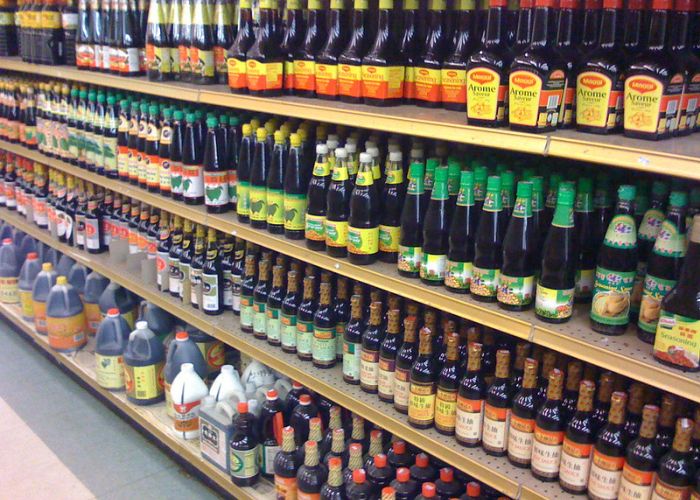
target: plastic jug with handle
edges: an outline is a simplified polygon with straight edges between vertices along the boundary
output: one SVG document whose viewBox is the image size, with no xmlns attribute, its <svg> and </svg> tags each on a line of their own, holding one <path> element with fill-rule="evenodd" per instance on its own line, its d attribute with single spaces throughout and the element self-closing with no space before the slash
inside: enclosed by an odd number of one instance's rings
<svg viewBox="0 0 700 500">
<path fill-rule="evenodd" d="M 58 264 L 61 254 L 57 250 L 52 247 L 47 247 L 44 252 L 42 256 L 42 263 L 51 263 L 54 269 L 55 269 Z"/>
<path fill-rule="evenodd" d="M 194 327 L 188 326 L 187 331 L 190 337 L 198 346 L 207 364 L 209 378 L 213 379 L 218 373 L 225 360 L 225 345 L 221 341 L 202 332 Z"/>
<path fill-rule="evenodd" d="M 87 277 L 85 281 L 83 300 L 89 335 L 95 335 L 99 325 L 102 320 L 102 316 L 100 311 L 99 302 L 100 297 L 109 283 L 109 280 L 93 270 Z"/>
<path fill-rule="evenodd" d="M 32 298 L 35 330 L 40 334 L 45 335 L 47 334 L 46 304 L 49 293 L 56 282 L 57 274 L 54 270 L 53 266 L 50 262 L 42 263 L 42 269 L 37 276 L 32 289 Z"/>
<path fill-rule="evenodd" d="M 11 238 L 4 238 L 0 247 L 0 302 L 7 304 L 15 304 L 19 303 L 19 292 L 18 281 L 20 267 L 17 248 Z"/>
<path fill-rule="evenodd" d="M 208 390 L 206 385 L 202 379 L 197 373 L 192 363 L 185 363 L 180 366 L 180 371 L 172 383 L 170 388 L 174 411 L 173 431 L 179 437 L 185 439 L 193 439 L 199 437 L 199 408 L 202 399 L 208 395 Z"/>
<path fill-rule="evenodd" d="M 205 378 L 208 374 L 206 363 L 197 345 L 190 337 L 186 331 L 183 330 L 176 332 L 175 339 L 169 344 L 164 377 L 165 381 L 166 401 L 166 409 L 168 414 L 174 417 L 174 411 L 170 397 L 171 394 L 170 387 L 180 370 L 181 366 L 186 363 L 191 363 L 200 377 Z"/>
<path fill-rule="evenodd" d="M 140 305 L 140 310 L 139 319 L 147 322 L 150 328 L 162 342 L 169 333 L 171 333 L 175 325 L 175 319 L 171 314 L 152 303 L 147 301 L 142 301 Z"/>
<path fill-rule="evenodd" d="M 79 294 L 82 300 L 84 300 L 84 293 L 86 281 L 89 271 L 85 266 L 79 263 L 75 263 L 72 267 L 67 277 L 69 282 L 76 290 Z"/>
<path fill-rule="evenodd" d="M 163 380 L 164 356 L 163 345 L 149 328 L 145 321 L 139 321 L 136 325 L 136 329 L 130 333 L 128 342 L 124 354 L 126 396 L 129 401 L 138 405 L 149 405 L 162 401 L 164 397 L 164 384 Z"/>
<path fill-rule="evenodd" d="M 238 401 L 244 401 L 246 398 L 244 389 L 240 381 L 240 377 L 232 365 L 223 365 L 219 374 L 214 381 L 210 389 L 209 394 L 214 397 L 218 402 L 232 397 L 236 397 Z"/>
<path fill-rule="evenodd" d="M 58 276 L 54 285 L 48 295 L 46 303 L 46 314 L 47 330 L 49 346 L 60 352 L 71 352 L 81 348 L 87 343 L 87 327 L 82 302 L 76 290 L 68 282 L 66 276 Z"/>
<path fill-rule="evenodd" d="M 237 414 L 236 407 L 238 401 L 227 399 L 218 402 L 213 396 L 205 396 L 200 406 L 200 449 L 203 458 L 216 466 L 224 472 L 228 472 L 230 465 L 230 450 L 229 443 L 234 430 L 233 420 Z"/>
<path fill-rule="evenodd" d="M 99 299 L 99 306 L 102 317 L 105 317 L 108 310 L 117 307 L 132 329 L 135 325 L 135 320 L 137 316 L 138 309 L 131 294 L 117 283 L 111 282 L 104 290 Z"/>
<path fill-rule="evenodd" d="M 20 270 L 18 285 L 20 302 L 23 318 L 31 321 L 34 317 L 32 295 L 32 289 L 36 278 L 41 269 L 41 264 L 38 256 L 36 252 L 29 252 Z"/>
<path fill-rule="evenodd" d="M 20 245 L 17 246 L 18 252 L 18 262 L 22 263 L 30 252 L 37 252 L 37 244 L 35 239 L 29 236 L 25 236 L 22 241 Z"/>
<path fill-rule="evenodd" d="M 109 310 L 107 316 L 99 325 L 96 335 L 95 360 L 96 366 L 96 381 L 102 387 L 109 390 L 122 390 L 125 384 L 124 369 L 124 353 L 129 338 L 130 330 L 128 323 L 120 314 L 118 309 L 114 308 Z"/>
<path fill-rule="evenodd" d="M 0 228 L 0 240 L 5 240 L 3 239 L 9 238 L 14 239 L 15 234 L 15 230 L 13 226 L 9 224 L 5 223 L 4 222 Z"/>
<path fill-rule="evenodd" d="M 67 255 L 63 254 L 59 259 L 58 263 L 55 268 L 58 276 L 68 276 L 72 267 L 76 261 Z"/>
</svg>

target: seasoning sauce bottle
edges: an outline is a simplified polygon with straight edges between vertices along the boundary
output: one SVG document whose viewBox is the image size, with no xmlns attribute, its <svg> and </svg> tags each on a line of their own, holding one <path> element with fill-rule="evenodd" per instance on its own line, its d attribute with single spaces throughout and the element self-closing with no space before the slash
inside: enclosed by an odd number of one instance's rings
<svg viewBox="0 0 700 500">
<path fill-rule="evenodd" d="M 652 405 L 645 405 L 642 414 L 642 422 L 639 436 L 628 444 L 618 496 L 622 500 L 631 500 L 637 498 L 651 498 L 656 469 L 658 461 L 653 445 L 656 434 L 657 422 L 659 415 L 659 407 Z"/>
<path fill-rule="evenodd" d="M 425 41 L 422 49 L 414 63 L 415 87 L 415 102 L 418 106 L 427 107 L 439 107 L 441 102 L 441 68 L 445 53 L 448 34 L 444 26 L 445 20 L 446 0 L 430 0 L 428 6 Z"/>
<path fill-rule="evenodd" d="M 457 396 L 462 374 L 461 363 L 459 359 L 459 347 L 460 339 L 459 334 L 454 331 L 446 335 L 446 359 L 442 366 L 438 379 L 438 383 L 436 396 L 435 425 L 437 431 L 442 434 L 447 435 L 454 435 L 456 424 Z"/>
<path fill-rule="evenodd" d="M 510 351 L 501 348 L 496 354 L 496 366 L 495 377 L 487 392 L 485 405 L 482 442 L 482 446 L 488 455 L 505 456 L 507 451 L 510 409 L 512 398 L 509 373 L 510 363 Z"/>
<path fill-rule="evenodd" d="M 538 365 L 537 361 L 531 358 L 526 358 L 524 366 L 524 372 L 521 389 L 513 398 L 508 435 L 507 451 L 509 460 L 514 466 L 526 468 L 530 466 L 534 436 L 536 411 L 535 404 L 535 398 L 537 379 L 537 371 Z"/>
<path fill-rule="evenodd" d="M 561 419 L 561 404 L 563 388 L 563 373 L 555 368 L 550 371 L 547 392 L 547 398 L 543 405 L 539 408 L 536 419 L 531 465 L 531 469 L 533 476 L 542 481 L 549 482 L 556 481 L 558 478 L 564 433 L 566 423 Z"/>
<path fill-rule="evenodd" d="M 350 200 L 350 210 L 348 220 L 347 248 L 349 261 L 354 264 L 367 265 L 376 261 L 379 251 L 379 222 L 378 217 L 380 200 L 371 167 L 372 160 L 369 153 L 361 153 L 359 169 Z"/>
<path fill-rule="evenodd" d="M 470 288 L 471 295 L 478 301 L 493 302 L 497 300 L 498 284 L 503 255 L 502 247 L 505 228 L 501 214 L 503 210 L 501 192 L 501 178 L 497 176 L 489 176 L 487 183 L 486 196 L 483 206 L 482 212 L 479 217 L 475 241 L 475 253 L 472 278 Z"/>
<path fill-rule="evenodd" d="M 246 79 L 248 91 L 251 95 L 268 97 L 281 95 L 283 84 L 283 56 L 279 49 L 279 45 L 276 39 L 276 30 L 279 23 L 277 16 L 278 9 L 277 0 L 265 0 L 260 3 L 260 18 L 255 40 L 248 50 L 246 56 Z"/>
<path fill-rule="evenodd" d="M 387 311 L 387 321 L 386 332 L 384 338 L 381 342 L 379 357 L 378 374 L 378 393 L 379 399 L 385 402 L 393 403 L 394 397 L 394 384 L 397 352 L 400 346 L 400 309 L 391 309 Z"/>
<path fill-rule="evenodd" d="M 431 330 L 425 327 L 420 330 L 418 355 L 411 369 L 410 378 L 408 420 L 412 426 L 423 429 L 431 427 L 434 421 L 435 411 L 436 385 L 438 372 L 432 350 L 433 343 Z"/>
<path fill-rule="evenodd" d="M 379 353 L 383 334 L 381 326 L 382 307 L 380 302 L 373 302 L 370 306 L 370 310 L 369 321 L 366 329 L 362 335 L 362 349 L 360 369 L 360 384 L 363 391 L 374 394 L 378 392 Z"/>
<path fill-rule="evenodd" d="M 347 20 L 345 15 L 344 0 L 331 0 L 328 36 L 317 55 L 315 69 L 315 74 L 316 94 L 318 98 L 329 100 L 335 100 L 338 96 L 338 58 L 347 43 Z"/>
<path fill-rule="evenodd" d="M 598 499 L 613 499 L 617 498 L 619 488 L 622 475 L 622 471 L 625 461 L 625 450 L 626 446 L 624 429 L 625 413 L 627 398 L 624 392 L 615 392 L 612 396 L 608 422 L 599 432 L 594 447 L 589 478 L 588 491 L 589 498 Z"/>
<path fill-rule="evenodd" d="M 464 446 L 475 447 L 481 443 L 482 433 L 482 426 L 484 411 L 484 401 L 486 394 L 486 385 L 482 372 L 482 345 L 473 341 L 469 346 L 467 366 L 467 370 L 460 383 L 457 401 L 455 436 L 457 441 Z"/>
<path fill-rule="evenodd" d="M 559 471 L 559 483 L 564 491 L 574 494 L 586 492 L 587 487 L 593 446 L 595 439 L 595 434 L 592 427 L 593 399 L 595 391 L 595 383 L 589 380 L 583 380 L 580 385 L 576 411 L 567 424 L 565 436 L 563 441 Z"/>
</svg>

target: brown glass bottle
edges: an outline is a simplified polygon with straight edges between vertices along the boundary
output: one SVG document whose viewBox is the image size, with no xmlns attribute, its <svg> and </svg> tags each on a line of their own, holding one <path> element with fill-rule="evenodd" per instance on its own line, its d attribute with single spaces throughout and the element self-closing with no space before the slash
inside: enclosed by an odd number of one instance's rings
<svg viewBox="0 0 700 500">
<path fill-rule="evenodd" d="M 277 17 L 278 7 L 276 0 L 265 0 L 260 3 L 260 16 L 259 25 L 254 42 L 248 50 L 246 56 L 246 77 L 248 92 L 252 95 L 269 97 L 281 95 L 283 84 L 283 56 L 279 50 L 279 46 L 275 32 L 279 21 Z"/>
<path fill-rule="evenodd" d="M 639 437 L 630 442 L 627 448 L 625 462 L 622 473 L 622 477 L 618 494 L 618 500 L 632 500 L 636 498 L 651 498 L 655 473 L 659 458 L 656 454 L 653 446 L 653 442 L 656 435 L 657 422 L 659 415 L 659 407 L 652 405 L 645 405 L 642 411 L 642 420 Z"/>
<path fill-rule="evenodd" d="M 671 450 L 659 459 L 657 477 L 652 498 L 688 498 L 695 484 L 694 477 L 695 469 L 690 451 L 691 438 L 693 429 L 693 421 L 687 418 L 679 418 L 676 423 L 676 429 Z"/>
<path fill-rule="evenodd" d="M 297 472 L 300 466 L 298 458 L 294 436 L 294 429 L 289 426 L 283 429 L 282 434 L 282 450 L 274 457 L 274 483 L 277 494 L 283 498 L 292 498 L 296 497 L 297 491 L 297 482 L 296 478 Z"/>
<path fill-rule="evenodd" d="M 319 368 L 330 368 L 336 365 L 336 317 L 333 308 L 331 294 L 331 283 L 321 283 L 319 293 L 320 297 L 318 307 L 314 315 L 313 326 L 312 357 L 313 365 Z"/>
<path fill-rule="evenodd" d="M 530 466 L 534 436 L 536 412 L 535 399 L 538 363 L 533 358 L 527 358 L 524 363 L 524 372 L 522 382 L 522 388 L 514 395 L 508 433 L 507 452 L 509 461 L 515 466 L 526 468 Z"/>
<path fill-rule="evenodd" d="M 425 41 L 421 50 L 414 64 L 415 84 L 415 102 L 418 106 L 427 107 L 440 107 L 441 75 L 440 70 L 445 53 L 448 34 L 445 28 L 445 18 L 446 0 L 430 0 L 428 4 Z"/>
<path fill-rule="evenodd" d="M 385 402 L 393 403 L 394 397 L 394 386 L 396 363 L 396 357 L 400 344 L 400 309 L 389 309 L 387 312 L 387 323 L 385 336 L 381 343 L 378 367 L 378 393 L 379 399 Z"/>
<path fill-rule="evenodd" d="M 374 394 L 378 392 L 379 353 L 383 336 L 381 325 L 382 321 L 382 306 L 380 302 L 371 302 L 370 307 L 369 322 L 362 335 L 362 350 L 360 368 L 360 384 L 363 391 Z"/>
<path fill-rule="evenodd" d="M 433 340 L 430 328 L 423 327 L 420 332 L 419 339 L 418 355 L 411 369 L 410 376 L 408 415 L 409 424 L 417 428 L 423 429 L 431 427 L 434 421 L 436 390 L 438 371 L 432 351 Z"/>
<path fill-rule="evenodd" d="M 495 377 L 487 392 L 485 404 L 482 445 L 487 454 L 497 456 L 505 456 L 507 452 L 508 436 L 508 422 L 512 397 L 509 374 L 510 360 L 510 351 L 503 349 L 497 351 Z"/>
<path fill-rule="evenodd" d="M 458 391 L 462 376 L 461 363 L 459 357 L 459 351 L 460 337 L 458 333 L 454 331 L 445 335 L 446 341 L 445 363 L 443 363 L 439 376 L 436 396 L 435 423 L 436 430 L 440 433 L 446 435 L 454 435 L 456 424 L 457 399 Z"/>
<path fill-rule="evenodd" d="M 558 477 L 563 440 L 566 423 L 562 420 L 561 405 L 563 386 L 563 372 L 555 368 L 550 371 L 546 402 L 539 408 L 536 418 L 531 465 L 531 469 L 533 476 L 542 481 L 549 482 L 556 481 Z"/>
<path fill-rule="evenodd" d="M 305 276 L 303 282 L 303 296 L 298 308 L 296 320 L 296 352 L 299 359 L 306 361 L 312 361 L 312 345 L 314 333 L 314 328 L 313 321 L 317 306 L 316 291 L 316 284 L 317 278 L 314 276 Z"/>
<path fill-rule="evenodd" d="M 403 342 L 396 356 L 396 363 L 394 377 L 394 397 L 393 404 L 395 409 L 401 413 L 406 414 L 408 410 L 410 389 L 410 371 L 418 352 L 417 335 L 417 317 L 408 315 L 404 320 Z"/>
<path fill-rule="evenodd" d="M 239 17 L 238 30 L 232 46 L 228 48 L 227 55 L 228 84 L 232 93 L 247 93 L 248 91 L 246 72 L 247 68 L 246 63 L 246 56 L 248 51 L 254 42 L 255 38 L 252 15 L 252 2 L 249 0 L 241 0 L 239 7 Z"/>
<path fill-rule="evenodd" d="M 455 435 L 458 442 L 464 446 L 475 447 L 481 443 L 484 406 L 484 401 L 486 394 L 486 386 L 481 369 L 482 365 L 482 345 L 473 341 L 469 346 L 467 366 L 467 370 L 460 383 L 457 402 Z"/>
<path fill-rule="evenodd" d="M 329 27 L 327 39 L 317 54 L 315 69 L 315 78 L 316 94 L 320 99 L 335 100 L 338 98 L 338 59 L 347 42 L 347 22 L 343 0 L 332 0 L 330 7 L 330 18 L 328 23 Z"/>
<path fill-rule="evenodd" d="M 675 418 L 677 411 L 677 398 L 673 395 L 667 393 L 662 396 L 660 415 L 658 423 L 657 434 L 654 441 L 654 445 L 659 457 L 663 456 L 671 449 L 674 432 Z"/>
<path fill-rule="evenodd" d="M 587 487 L 590 465 L 590 457 L 595 439 L 595 435 L 592 427 L 593 399 L 595 391 L 595 384 L 590 380 L 582 380 L 579 389 L 579 397 L 576 411 L 567 424 L 562 449 L 559 470 L 559 483 L 564 491 L 575 494 L 585 492 Z"/>
<path fill-rule="evenodd" d="M 350 200 L 350 210 L 348 220 L 348 258 L 351 263 L 365 265 L 376 261 L 379 251 L 379 222 L 378 218 L 380 202 L 379 196 L 371 168 L 372 159 L 370 153 L 360 153 L 360 166 Z"/>
<path fill-rule="evenodd" d="M 294 94 L 306 97 L 314 97 L 316 88 L 315 81 L 315 72 L 316 56 L 321 48 L 327 37 L 327 31 L 326 12 L 322 0 L 311 0 L 308 4 L 307 26 L 304 40 L 294 55 Z"/>
<path fill-rule="evenodd" d="M 564 420 L 568 422 L 575 412 L 577 406 L 578 394 L 583 368 L 582 364 L 579 360 L 569 362 L 566 369 L 566 383 L 563 395 L 562 406 L 562 412 Z"/>
<path fill-rule="evenodd" d="M 345 102 L 356 103 L 362 102 L 361 86 L 362 60 L 367 50 L 369 44 L 368 19 L 368 0 L 354 0 L 351 32 L 348 43 L 337 58 L 337 92 L 341 101 Z"/>
<path fill-rule="evenodd" d="M 457 16 L 450 42 L 446 48 L 446 54 L 441 68 L 440 85 L 440 95 L 442 106 L 446 109 L 463 112 L 466 106 L 467 98 L 467 63 L 479 40 L 473 28 L 475 19 L 474 12 L 475 1 L 471 0 L 463 0 L 454 4 L 457 11 Z"/>
<path fill-rule="evenodd" d="M 614 375 L 610 372 L 606 372 L 601 375 L 594 405 L 593 424 L 594 434 L 597 434 L 600 429 L 604 426 L 607 421 L 610 407 L 610 403 L 614 385 Z"/>
<path fill-rule="evenodd" d="M 299 469 L 297 473 L 297 492 L 298 498 L 312 498 L 316 495 L 320 494 L 321 489 L 327 478 L 327 472 L 324 466 L 320 464 L 318 445 L 316 441 L 307 441 L 304 446 L 305 448 L 305 455 L 304 464 Z"/>
</svg>

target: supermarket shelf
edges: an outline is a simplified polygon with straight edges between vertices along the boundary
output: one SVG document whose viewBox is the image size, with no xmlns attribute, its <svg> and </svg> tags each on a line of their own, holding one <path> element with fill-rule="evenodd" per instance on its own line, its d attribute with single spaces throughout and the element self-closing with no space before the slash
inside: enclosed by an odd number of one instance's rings
<svg viewBox="0 0 700 500">
<path fill-rule="evenodd" d="M 154 284 L 144 283 L 138 274 L 124 269 L 125 265 L 116 263 L 108 254 L 89 254 L 52 239 L 49 233 L 29 223 L 20 216 L 0 208 L 0 218 L 116 282 L 188 323 L 306 386 L 342 406 L 349 408 L 359 415 L 434 456 L 486 483 L 513 498 L 550 498 L 566 496 L 557 484 L 546 484 L 534 479 L 528 471 L 511 466 L 505 459 L 487 456 L 480 448 L 472 449 L 461 446 L 451 437 L 441 435 L 433 429 L 425 430 L 414 429 L 407 422 L 406 416 L 399 413 L 391 405 L 384 403 L 362 391 L 359 387 L 343 383 L 341 366 L 330 369 L 319 369 L 258 339 L 240 330 L 238 318 L 229 312 L 219 316 L 209 316 L 196 309 L 183 305 L 180 300 L 158 291 Z"/>
<path fill-rule="evenodd" d="M 187 101 L 319 121 L 444 140 L 534 154 L 546 155 L 700 180 L 700 141 L 695 137 L 677 138 L 657 143 L 626 138 L 620 135 L 600 136 L 561 130 L 551 134 L 533 134 L 514 132 L 507 129 L 492 129 L 465 125 L 464 114 L 438 109 L 427 109 L 414 106 L 401 106 L 389 108 L 379 108 L 295 97 L 264 98 L 231 94 L 226 86 L 198 86 L 176 82 L 150 82 L 145 77 L 129 78 L 80 70 L 72 67 L 37 65 L 22 62 L 19 58 L 0 58 L 0 68 L 106 86 L 163 97 L 182 99 Z"/>
<path fill-rule="evenodd" d="M 208 214 L 203 206 L 191 206 L 119 181 L 115 181 L 55 159 L 48 158 L 37 151 L 18 145 L 0 141 L 0 148 L 25 156 L 86 180 L 176 214 L 301 260 L 430 306 L 550 348 L 700 403 L 700 373 L 687 373 L 659 364 L 651 357 L 651 346 L 640 341 L 632 327 L 624 336 L 608 337 L 594 332 L 590 329 L 586 305 L 579 306 L 573 319 L 564 325 L 553 325 L 537 320 L 532 312 L 516 312 L 504 311 L 495 304 L 486 304 L 475 301 L 469 296 L 454 294 L 441 287 L 429 287 L 416 280 L 400 276 L 394 265 L 379 263 L 369 266 L 353 265 L 346 260 L 331 257 L 324 253 L 311 251 L 302 243 L 268 233 L 237 222 L 233 214 L 221 215 Z"/>
<path fill-rule="evenodd" d="M 138 424 L 157 440 L 213 481 L 221 488 L 237 499 L 246 500 L 258 500 L 262 498 L 274 498 L 274 485 L 266 480 L 260 481 L 255 487 L 243 488 L 234 485 L 228 475 L 201 458 L 198 440 L 185 441 L 170 433 L 171 418 L 167 415 L 164 403 L 148 406 L 135 406 L 128 402 L 124 392 L 111 392 L 100 387 L 96 381 L 94 353 L 94 338 L 91 338 L 86 347 L 78 352 L 66 354 L 56 352 L 49 347 L 47 337 L 36 334 L 32 324 L 23 319 L 19 307 L 0 303 L 0 314 L 17 327 L 38 346 L 49 354 L 60 365 L 65 367 L 101 396 L 124 413 L 130 419 Z"/>
</svg>

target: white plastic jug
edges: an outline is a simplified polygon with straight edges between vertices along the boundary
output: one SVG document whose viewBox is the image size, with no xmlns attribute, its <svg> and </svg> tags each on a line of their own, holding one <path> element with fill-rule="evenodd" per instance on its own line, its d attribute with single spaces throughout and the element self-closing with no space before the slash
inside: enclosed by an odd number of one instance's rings
<svg viewBox="0 0 700 500">
<path fill-rule="evenodd" d="M 230 448 L 229 443 L 234 429 L 233 420 L 237 414 L 236 408 L 237 402 L 232 399 L 228 399 L 217 402 L 213 396 L 206 396 L 202 401 L 200 408 L 200 448 L 202 457 L 217 466 L 223 471 L 228 473 L 230 464 Z"/>
<path fill-rule="evenodd" d="M 221 367 L 220 373 L 216 378 L 213 383 L 209 392 L 211 396 L 215 397 L 216 401 L 221 401 L 235 395 L 238 401 L 246 401 L 245 392 L 237 372 L 232 365 L 225 365 Z"/>
<path fill-rule="evenodd" d="M 181 367 L 180 372 L 175 378 L 170 388 L 172 401 L 174 406 L 175 414 L 174 418 L 173 429 L 176 435 L 184 439 L 193 439 L 198 437 L 200 432 L 199 419 L 199 409 L 202 399 L 208 395 L 208 389 L 204 382 L 195 371 L 192 363 L 184 363 Z"/>
</svg>

